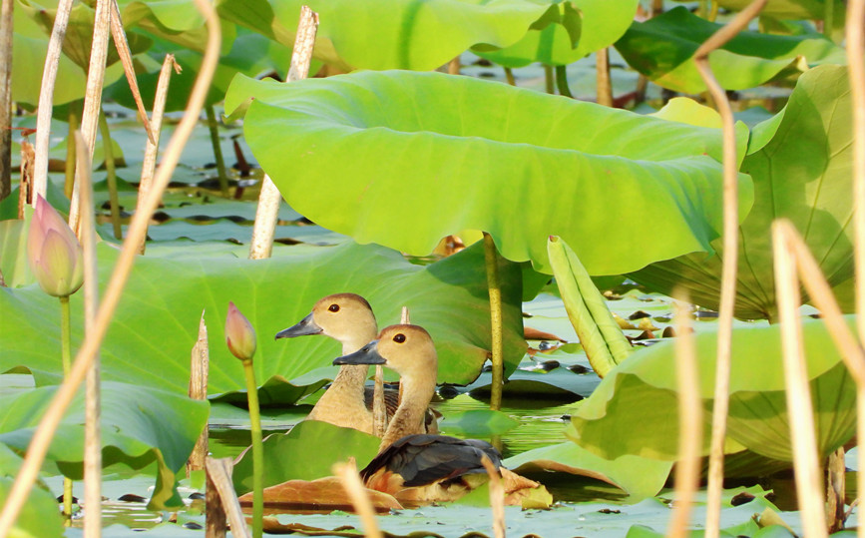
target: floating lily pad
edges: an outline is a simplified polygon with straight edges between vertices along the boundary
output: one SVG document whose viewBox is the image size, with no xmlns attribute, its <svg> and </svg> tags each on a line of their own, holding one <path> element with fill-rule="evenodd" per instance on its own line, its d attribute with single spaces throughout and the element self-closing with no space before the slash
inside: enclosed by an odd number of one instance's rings
<svg viewBox="0 0 866 539">
<path fill-rule="evenodd" d="M 706 87 L 692 59 L 699 46 L 722 26 L 696 16 L 684 7 L 677 7 L 645 22 L 635 22 L 615 45 L 630 66 L 665 88 L 685 93 L 696 94 L 705 91 Z M 846 64 L 845 51 L 823 36 L 788 36 L 764 34 L 753 32 L 742 32 L 709 55 L 710 65 L 721 86 L 726 89 L 739 90 L 756 87 L 769 81 L 808 70 L 809 66 L 828 63 Z"/>
<path fill-rule="evenodd" d="M 536 269 L 550 273 L 545 241 L 549 234 L 560 235 L 577 252 L 590 274 L 618 274 L 679 253 L 707 250 L 721 227 L 721 189 L 719 131 L 651 118 L 629 112 L 464 77 L 430 73 L 364 71 L 325 79 L 309 79 L 289 85 L 236 77 L 227 97 L 226 111 L 233 111 L 254 96 L 243 124 L 251 150 L 293 208 L 322 226 L 351 236 L 361 243 L 378 242 L 417 256 L 428 255 L 443 237 L 464 229 L 488 230 L 504 257 L 516 261 L 531 260 Z M 741 215 L 745 215 L 751 203 L 750 180 L 740 175 Z M 634 234 L 634 224 L 652 222 L 653 235 Z M 511 219 L 525 213 L 529 200 L 533 201 L 532 219 Z M 412 178 L 412 192 L 404 190 L 406 178 Z"/>
</svg>

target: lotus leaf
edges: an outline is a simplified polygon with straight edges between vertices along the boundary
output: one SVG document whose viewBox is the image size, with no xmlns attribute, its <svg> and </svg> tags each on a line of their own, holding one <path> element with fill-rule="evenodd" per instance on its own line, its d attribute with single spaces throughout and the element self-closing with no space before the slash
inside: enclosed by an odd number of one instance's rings
<svg viewBox="0 0 866 539">
<path fill-rule="evenodd" d="M 103 464 L 108 465 L 121 461 L 134 469 L 140 469 L 156 461 L 158 465 L 156 486 L 148 507 L 155 510 L 181 507 L 183 503 L 175 489 L 175 474 L 182 468 L 207 420 L 209 407 L 207 403 L 157 389 L 106 381 L 101 384 L 102 413 L 101 418 L 103 453 Z M 0 442 L 20 451 L 26 450 L 36 426 L 57 390 L 57 386 L 46 386 L 18 395 L 0 396 Z M 60 425 L 47 454 L 47 459 L 55 461 L 66 476 L 81 480 L 83 473 L 84 409 L 83 393 L 79 393 Z"/>
<path fill-rule="evenodd" d="M 590 274 L 618 274 L 676 254 L 708 250 L 721 227 L 720 133 L 718 129 L 700 128 L 467 77 L 399 71 L 367 72 L 320 79 L 310 79 L 287 85 L 237 76 L 227 96 L 226 109 L 231 112 L 254 97 L 244 121 L 246 139 L 257 159 L 292 207 L 321 226 L 349 235 L 361 243 L 378 242 L 414 255 L 428 255 L 443 236 L 465 229 L 488 230 L 504 257 L 517 261 L 531 260 L 535 268 L 550 274 L 546 243 L 549 234 L 560 235 L 576 251 Z M 741 215 L 751 206 L 751 183 L 747 176 L 740 175 Z M 652 223 L 654 234 L 635 234 L 634 225 Z"/>
<path fill-rule="evenodd" d="M 318 249 L 288 258 L 273 258 L 266 261 L 238 260 L 230 257 L 171 260 L 148 257 L 138 259 L 102 349 L 104 379 L 125 381 L 186 393 L 189 376 L 189 352 L 197 337 L 199 319 L 204 309 L 211 336 L 209 389 L 212 395 L 244 388 L 242 364 L 231 356 L 223 344 L 222 329 L 229 300 L 236 301 L 261 336 L 255 363 L 257 381 L 265 381 L 278 374 L 289 380 L 340 356 L 337 342 L 323 337 L 275 340 L 268 337 L 303 318 L 318 299 L 332 293 L 350 291 L 362 294 L 372 303 L 381 326 L 397 322 L 402 305 L 409 306 L 413 321 L 429 329 L 440 356 L 439 380 L 466 384 L 475 378 L 489 353 L 490 323 L 483 250 L 481 244 L 426 267 L 413 265 L 391 250 L 373 246 L 364 247 L 349 243 L 335 248 Z M 37 370 L 60 372 L 59 309 L 56 301 L 32 286 L 22 289 L 0 288 L 0 311 L 18 323 L 0 325 L 0 373 L 21 365 Z M 526 347 L 522 336 L 520 266 L 502 261 L 506 373 L 514 370 Z M 100 282 L 105 282 L 116 258 L 116 250 L 103 244 L 99 249 Z M 72 296 L 73 346 L 81 341 L 80 294 Z"/>
<path fill-rule="evenodd" d="M 575 441 L 590 451 L 609 459 L 628 454 L 675 461 L 678 453 L 678 409 L 674 351 L 674 342 L 665 342 L 636 352 L 625 362 L 614 368 L 572 417 L 573 430 L 568 431 Z M 731 407 L 728 419 L 728 434 L 731 440 L 727 452 L 739 452 L 744 447 L 771 458 L 788 460 L 790 456 L 790 440 L 784 394 L 785 384 L 782 361 L 780 327 L 776 325 L 762 328 L 737 328 L 733 330 L 730 390 Z M 855 387 L 822 321 L 805 318 L 801 324 L 814 408 L 818 418 L 816 424 L 820 454 L 826 456 L 853 436 L 856 429 Z M 696 336 L 696 350 L 700 380 L 699 385 L 707 426 L 712 412 L 717 334 L 703 333 Z M 708 454 L 710 435 L 708 427 L 704 435 L 703 452 Z M 849 325 L 854 326 L 854 317 L 849 317 Z"/>
<path fill-rule="evenodd" d="M 439 430 L 445 434 L 462 437 L 485 437 L 506 432 L 518 426 L 520 422 L 508 414 L 497 410 L 466 410 L 468 411 L 450 413 L 439 420 Z"/>
<path fill-rule="evenodd" d="M 562 472 L 588 477 L 612 484 L 638 499 L 654 496 L 662 489 L 670 473 L 673 463 L 669 461 L 651 459 L 633 455 L 624 455 L 612 460 L 606 460 L 572 442 L 566 442 L 546 447 L 530 450 L 505 460 L 504 465 L 518 473 L 530 473 L 539 471 Z"/>
<path fill-rule="evenodd" d="M 530 26 L 525 36 L 513 45 L 500 49 L 496 49 L 486 44 L 473 46 L 473 51 L 480 56 L 508 67 L 522 67 L 536 61 L 548 65 L 568 65 L 595 51 L 609 46 L 621 37 L 633 20 L 637 6 L 637 0 L 572 0 L 551 5 L 545 15 Z"/>
<path fill-rule="evenodd" d="M 615 46 L 630 66 L 665 88 L 681 92 L 695 94 L 707 90 L 692 59 L 699 46 L 722 26 L 696 16 L 683 7 L 678 7 L 643 23 L 635 22 Z M 762 34 L 754 32 L 743 32 L 709 55 L 710 65 L 722 88 L 733 90 L 752 88 L 781 77 L 807 70 L 809 65 L 832 63 L 846 64 L 845 51 L 823 36 L 787 36 Z"/>
<path fill-rule="evenodd" d="M 769 0 L 761 11 L 761 16 L 771 17 L 784 20 L 799 19 L 820 20 L 824 18 L 825 12 L 825 0 Z M 725 9 L 733 11 L 741 11 L 749 4 L 749 0 L 719 0 L 719 6 Z M 834 4 L 834 8 L 840 12 L 839 19 L 844 21 L 844 8 L 839 0 L 832 0 Z"/>
<path fill-rule="evenodd" d="M 346 70 L 353 68 L 381 70 L 394 69 L 431 70 L 443 65 L 472 46 L 481 43 L 499 47 L 507 47 L 522 38 L 533 23 L 547 11 L 551 2 L 547 0 L 437 0 L 422 2 L 411 0 L 382 0 L 375 2 L 358 2 L 351 0 L 220 0 L 216 6 L 221 17 L 256 31 L 289 47 L 293 46 L 301 5 L 307 5 L 321 17 L 313 57 Z"/>
<path fill-rule="evenodd" d="M 345 461 L 352 456 L 360 469 L 375 457 L 381 440 L 374 436 L 354 429 L 339 427 L 319 421 L 302 421 L 285 434 L 270 434 L 263 442 L 265 467 L 264 486 L 266 487 L 297 479 L 308 481 L 332 475 L 331 467 L 336 463 Z M 232 478 L 236 492 L 239 496 L 252 490 L 252 453 L 248 448 L 236 460 Z"/>
<path fill-rule="evenodd" d="M 64 530 L 63 523 L 57 510 L 57 501 L 51 493 L 41 488 L 33 488 L 16 521 L 12 526 L 9 537 L 62 537 Z M 14 480 L 9 477 L 0 476 L 0 507 L 5 506 L 8 495 L 12 488 Z M 0 444 L 0 451 L 5 447 Z"/>
<path fill-rule="evenodd" d="M 776 306 L 770 226 L 774 219 L 784 217 L 793 221 L 832 286 L 838 287 L 837 298 L 848 313 L 853 311 L 853 287 L 850 281 L 854 271 L 854 223 L 851 184 L 852 148 L 851 106 L 846 67 L 822 66 L 811 70 L 800 78 L 784 110 L 754 129 L 742 170 L 750 174 L 755 182 L 755 205 L 739 229 L 741 237 L 735 315 L 743 319 L 765 318 L 776 320 Z M 654 264 L 629 277 L 654 289 L 669 293 L 677 285 L 685 287 L 694 301 L 705 307 L 718 309 L 722 261 L 719 255 L 693 254 Z M 715 240 L 713 246 L 720 250 L 720 240 Z"/>
</svg>

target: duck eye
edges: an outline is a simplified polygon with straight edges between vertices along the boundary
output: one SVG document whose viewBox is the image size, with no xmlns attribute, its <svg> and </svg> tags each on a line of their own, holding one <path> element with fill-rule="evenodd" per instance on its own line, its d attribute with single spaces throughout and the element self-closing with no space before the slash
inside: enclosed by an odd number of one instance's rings
<svg viewBox="0 0 866 539">
<path fill-rule="evenodd" d="M 331 304 L 328 308 L 329 311 L 332 312 L 336 313 L 337 312 L 340 310 L 340 306 L 337 304 Z"/>
<path fill-rule="evenodd" d="M 393 341 L 399 343 L 401 343 L 405 342 L 406 338 L 404 334 L 400 333 L 398 333 L 393 337 Z"/>
</svg>

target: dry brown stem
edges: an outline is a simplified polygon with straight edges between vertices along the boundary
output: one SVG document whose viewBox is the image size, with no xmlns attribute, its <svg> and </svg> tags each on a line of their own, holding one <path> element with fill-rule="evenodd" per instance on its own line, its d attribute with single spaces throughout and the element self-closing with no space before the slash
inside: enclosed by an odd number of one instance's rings
<svg viewBox="0 0 866 539">
<path fill-rule="evenodd" d="M 34 165 L 33 188 L 34 193 L 46 197 L 49 153 L 50 127 L 53 108 L 53 97 L 61 50 L 67 27 L 73 0 L 60 0 L 57 5 L 54 24 L 50 38 L 42 76 L 37 116 L 37 123 L 35 139 L 36 156 Z M 36 204 L 34 199 L 30 204 Z"/>
<path fill-rule="evenodd" d="M 356 512 L 361 520 L 362 526 L 366 537 L 382 537 L 381 529 L 379 529 L 373 506 L 359 475 L 353 458 L 346 463 L 339 463 L 334 465 L 332 469 L 334 473 L 339 479 L 344 489 L 348 495 Z"/>
<path fill-rule="evenodd" d="M 709 54 L 726 43 L 746 27 L 761 10 L 768 0 L 754 0 L 729 23 L 721 28 L 699 47 L 694 56 L 695 64 L 717 107 L 722 121 L 723 151 L 724 213 L 723 236 L 723 262 L 719 317 L 719 322 L 711 446 L 709 469 L 705 537 L 715 537 L 719 535 L 722 484 L 724 476 L 724 449 L 729 401 L 729 390 L 731 343 L 736 286 L 739 232 L 738 197 L 738 169 L 734 118 L 731 107 L 724 90 L 715 78 L 709 63 Z"/>
<path fill-rule="evenodd" d="M 207 400 L 209 366 L 209 354 L 207 329 L 203 311 L 200 320 L 198 338 L 191 352 L 191 367 L 188 393 L 190 398 L 198 400 Z M 187 477 L 191 471 L 204 469 L 205 461 L 208 451 L 208 437 L 209 431 L 207 423 L 199 437 L 187 462 Z"/>
<path fill-rule="evenodd" d="M 135 73 L 133 62 L 126 35 L 124 30 L 119 7 L 116 0 L 111 0 L 110 26 L 113 39 L 117 50 L 133 97 L 135 101 L 149 141 L 155 143 L 156 139 L 147 116 L 146 110 L 142 100 Z"/>
<path fill-rule="evenodd" d="M 613 107 L 612 83 L 611 79 L 608 48 L 604 48 L 596 51 L 596 71 L 597 77 L 596 81 L 597 97 L 597 103 L 604 106 Z"/>
<path fill-rule="evenodd" d="M 232 458 L 215 459 L 207 456 L 206 463 L 206 472 L 218 495 L 223 509 L 228 518 L 233 537 L 251 537 L 250 531 L 246 524 L 240 504 L 233 487 L 231 478 L 233 467 Z"/>
<path fill-rule="evenodd" d="M 489 497 L 491 506 L 493 525 L 493 536 L 499 538 L 505 538 L 505 515 L 504 510 L 505 490 L 500 472 L 493 464 L 487 455 L 482 455 L 481 462 L 485 469 L 489 477 Z"/>
<path fill-rule="evenodd" d="M 695 354 L 694 337 L 690 327 L 689 300 L 687 293 L 681 289 L 676 289 L 673 295 L 677 302 L 674 321 L 677 337 L 675 342 L 679 411 L 679 457 L 676 464 L 674 512 L 668 530 L 668 537 L 687 537 L 691 511 L 700 480 L 701 462 L 701 447 L 703 439 L 703 409 L 699 392 L 699 376 Z"/>
<path fill-rule="evenodd" d="M 153 213 L 179 159 L 184 146 L 196 124 L 218 60 L 221 40 L 220 24 L 212 5 L 206 0 L 195 0 L 195 4 L 204 15 L 209 34 L 206 51 L 186 111 L 173 136 L 156 176 L 153 189 L 149 194 L 143 211 L 135 214 L 129 227 L 128 233 L 98 312 L 93 331 L 88 333 L 78 352 L 70 373 L 53 397 L 32 438 L 27 453 L 0 515 L 0 537 L 7 536 L 21 509 L 26 500 L 40 469 L 55 431 L 64 413 L 75 394 L 99 349 L 130 273 L 137 251 L 137 247 L 146 232 L 147 223 Z"/>
<path fill-rule="evenodd" d="M 263 178 L 250 247 L 249 259 L 265 259 L 271 256 L 279 208 L 282 199 L 279 191 L 267 173 Z M 286 82 L 291 82 L 306 78 L 308 74 L 319 21 L 318 14 L 314 12 L 307 6 L 302 6 L 291 62 Z"/>
<path fill-rule="evenodd" d="M 13 42 L 13 12 L 14 0 L 1 0 L 0 5 L 0 202 L 11 194 L 11 167 L 12 119 L 12 87 L 11 82 Z"/>
<path fill-rule="evenodd" d="M 20 184 L 19 188 L 18 219 L 24 219 L 24 214 L 25 206 L 29 204 L 34 204 L 35 194 L 33 184 L 33 175 L 35 163 L 35 148 L 26 140 L 21 140 Z"/>
<path fill-rule="evenodd" d="M 821 467 L 818 459 L 814 420 L 808 375 L 803 349 L 801 322 L 798 310 L 801 302 L 795 262 L 789 244 L 784 226 L 780 221 L 774 221 L 773 229 L 774 271 L 781 329 L 786 388 L 786 397 L 793 452 L 797 495 L 805 537 L 827 537 Z"/>
</svg>

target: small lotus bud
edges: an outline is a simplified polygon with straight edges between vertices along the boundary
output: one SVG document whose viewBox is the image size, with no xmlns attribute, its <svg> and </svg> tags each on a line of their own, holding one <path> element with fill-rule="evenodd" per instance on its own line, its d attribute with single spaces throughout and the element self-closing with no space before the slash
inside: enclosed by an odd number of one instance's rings
<svg viewBox="0 0 866 539">
<path fill-rule="evenodd" d="M 48 294 L 58 297 L 66 297 L 77 291 L 83 283 L 83 272 L 82 249 L 75 235 L 61 216 L 41 195 L 37 195 L 37 202 L 28 235 L 28 260 L 30 267 L 41 287 Z"/>
<path fill-rule="evenodd" d="M 225 329 L 226 343 L 231 353 L 240 360 L 251 360 L 255 353 L 256 349 L 256 334 L 252 326 L 245 316 L 237 309 L 233 302 L 229 302 L 229 307 L 227 315 Z"/>
</svg>

